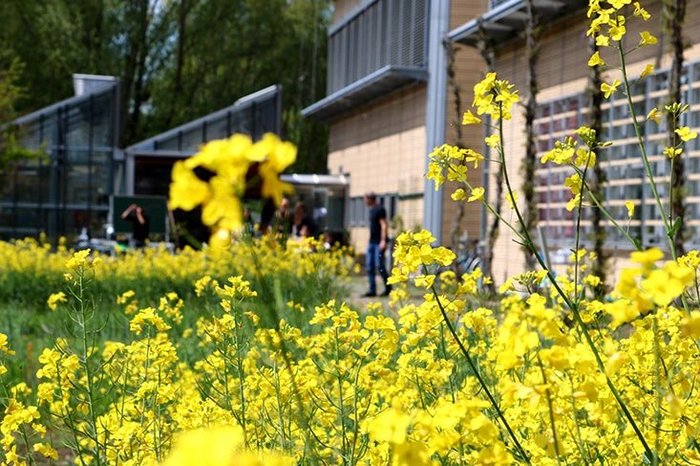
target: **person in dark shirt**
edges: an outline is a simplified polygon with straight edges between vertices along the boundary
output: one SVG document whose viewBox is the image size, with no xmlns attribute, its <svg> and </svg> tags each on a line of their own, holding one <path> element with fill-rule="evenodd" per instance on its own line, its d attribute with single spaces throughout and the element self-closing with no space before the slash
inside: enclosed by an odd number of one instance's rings
<svg viewBox="0 0 700 466">
<path fill-rule="evenodd" d="M 292 228 L 293 237 L 300 238 L 312 237 L 316 235 L 316 225 L 312 218 L 308 215 L 306 207 L 303 202 L 299 201 L 295 206 Z"/>
<path fill-rule="evenodd" d="M 133 203 L 122 212 L 121 218 L 132 223 L 132 238 L 133 246 L 137 248 L 141 248 L 145 245 L 145 241 L 148 239 L 150 227 L 149 224 L 149 219 L 142 207 Z"/>
<path fill-rule="evenodd" d="M 368 275 L 369 287 L 368 292 L 363 296 L 368 297 L 377 295 L 375 276 L 378 270 L 384 284 L 384 291 L 382 295 L 386 297 L 390 293 L 392 288 L 387 282 L 388 278 L 388 274 L 385 263 L 385 253 L 388 241 L 388 227 L 386 211 L 383 206 L 378 204 L 376 194 L 372 193 L 365 194 L 365 203 L 369 209 L 369 220 L 370 236 L 366 256 L 366 270 Z"/>
</svg>

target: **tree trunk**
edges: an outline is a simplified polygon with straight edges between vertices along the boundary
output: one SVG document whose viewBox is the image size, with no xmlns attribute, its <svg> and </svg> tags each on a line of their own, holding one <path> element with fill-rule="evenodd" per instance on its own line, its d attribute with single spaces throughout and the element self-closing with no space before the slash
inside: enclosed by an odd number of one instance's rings
<svg viewBox="0 0 700 466">
<path fill-rule="evenodd" d="M 601 209 L 593 208 L 591 214 L 593 248 L 596 258 L 592 265 L 592 274 L 600 278 L 600 284 L 595 291 L 596 295 L 601 296 L 606 293 L 607 265 L 609 254 L 605 249 L 606 232 Z M 597 140 L 599 140 L 602 133 L 602 111 L 601 107 L 603 99 L 601 88 L 602 81 L 600 67 L 589 67 L 588 96 L 589 118 L 588 126 L 595 131 Z M 604 188 L 607 181 L 607 176 L 602 164 L 605 151 L 599 151 L 593 170 L 593 177 L 589 181 L 591 193 L 603 204 L 605 192 Z M 590 55 L 599 50 L 595 43 L 595 39 L 591 38 L 589 42 Z"/>
<path fill-rule="evenodd" d="M 687 3 L 687 0 L 665 0 L 663 6 L 664 27 L 670 34 L 673 58 L 669 87 L 669 103 L 681 102 L 681 79 L 684 61 L 683 52 L 684 48 L 682 35 Z M 686 194 L 685 183 L 685 166 L 683 157 L 676 157 L 673 162 L 671 192 L 673 197 L 669 214 L 672 226 L 679 220 L 680 225 L 673 238 L 677 256 L 684 254 L 684 244 L 687 234 L 685 223 L 686 204 L 685 199 Z M 679 126 L 679 120 L 671 114 L 667 114 L 668 144 L 675 147 L 680 141 L 678 136 L 673 130 Z"/>
<path fill-rule="evenodd" d="M 526 31 L 526 58 L 527 62 L 526 79 L 527 100 L 525 104 L 525 135 L 526 139 L 525 152 L 525 157 L 522 168 L 524 177 L 522 187 L 524 198 L 524 224 L 520 227 L 532 235 L 537 225 L 538 216 L 535 195 L 535 168 L 537 152 L 534 130 L 534 122 L 537 106 L 536 96 L 538 91 L 536 68 L 538 50 L 537 41 L 538 26 L 534 10 L 533 0 L 527 0 L 526 5 L 527 14 Z M 534 270 L 537 264 L 536 259 L 528 247 L 524 247 L 524 254 L 527 270 Z"/>
<path fill-rule="evenodd" d="M 171 126 L 176 115 L 176 109 L 181 100 L 180 95 L 183 91 L 183 78 L 187 36 L 187 20 L 191 7 L 189 0 L 180 0 L 178 11 L 178 33 L 175 72 L 172 89 L 173 96 L 170 102 L 171 109 L 166 115 L 164 123 L 165 126 Z"/>
<path fill-rule="evenodd" d="M 498 217 L 500 215 L 502 208 L 504 181 L 503 171 L 500 167 L 496 170 L 495 187 L 496 190 L 495 201 L 492 206 L 497 215 L 492 216 L 491 223 L 487 226 L 486 243 L 483 249 L 483 256 L 481 262 L 484 275 L 493 279 L 492 269 L 495 245 L 500 233 L 500 221 Z M 481 55 L 485 62 L 487 71 L 491 72 L 494 68 L 494 49 L 493 44 L 488 38 L 488 36 L 480 24 L 480 38 L 478 47 Z M 488 154 L 484 154 L 486 159 L 483 167 L 491 167 L 492 163 Z M 490 286 L 490 291 L 495 292 L 495 285 L 492 279 Z"/>
</svg>

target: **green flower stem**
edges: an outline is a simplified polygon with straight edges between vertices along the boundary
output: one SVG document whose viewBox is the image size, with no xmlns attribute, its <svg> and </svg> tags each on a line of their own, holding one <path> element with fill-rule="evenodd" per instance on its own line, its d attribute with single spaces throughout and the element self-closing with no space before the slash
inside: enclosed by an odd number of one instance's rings
<svg viewBox="0 0 700 466">
<path fill-rule="evenodd" d="M 658 466 L 660 463 L 658 452 L 660 448 L 660 435 L 662 418 L 661 407 L 662 402 L 660 373 L 659 370 L 661 354 L 660 353 L 659 337 L 658 332 L 658 319 L 656 314 L 653 315 L 652 325 L 654 342 L 654 360 L 655 364 L 654 377 L 654 381 L 656 398 L 654 418 L 655 444 L 655 449 L 657 453 L 651 459 L 652 466 Z"/>
<path fill-rule="evenodd" d="M 582 215 L 583 199 L 583 191 L 589 164 L 590 162 L 592 150 L 589 146 L 586 161 L 581 177 L 581 184 L 579 190 L 579 200 L 577 214 L 575 233 L 575 240 L 574 255 L 575 259 L 574 270 L 574 299 L 579 303 L 578 285 L 579 263 L 579 256 L 578 252 L 580 247 L 580 227 Z"/>
<path fill-rule="evenodd" d="M 85 270 L 82 265 L 77 273 L 78 279 L 78 301 L 79 305 L 78 320 L 81 332 L 82 346 L 83 354 L 81 359 L 85 370 L 87 389 L 87 399 L 90 422 L 90 427 L 92 431 L 88 435 L 93 437 L 95 444 L 95 461 L 97 466 L 102 464 L 99 441 L 97 432 L 97 423 L 94 405 L 94 384 L 93 375 L 89 361 L 90 352 L 88 342 L 88 334 L 87 323 L 89 319 L 85 303 L 85 298 L 84 294 L 85 290 L 84 278 Z"/>
<path fill-rule="evenodd" d="M 633 417 L 614 384 L 605 371 L 605 366 L 592 338 L 581 316 L 577 303 L 572 301 L 562 289 L 550 269 L 539 254 L 531 238 L 530 233 L 525 227 L 525 223 L 515 202 L 513 202 L 513 207 L 516 213 L 518 220 L 523 228 L 523 234 L 525 238 L 524 244 L 529 248 L 542 268 L 546 272 L 549 279 L 556 290 L 571 311 L 588 345 L 593 353 L 600 371 L 606 377 L 606 382 L 610 390 L 641 443 L 648 457 L 653 459 L 654 455 L 644 436 Z M 509 179 L 507 167 L 505 163 L 502 119 L 500 117 L 499 130 L 499 134 L 500 138 L 498 151 L 502 161 L 502 168 L 508 192 L 512 200 L 513 192 Z M 502 118 L 502 105 L 499 102 L 500 113 Z"/>
<path fill-rule="evenodd" d="M 625 55 L 623 50 L 622 41 L 618 41 L 618 50 L 624 87 L 629 109 L 643 161 L 651 189 L 662 218 L 669 242 L 670 249 L 673 259 L 677 260 L 677 255 L 671 231 L 671 226 L 668 221 L 665 210 L 661 201 L 651 167 L 638 120 L 634 107 L 631 94 L 631 89 L 627 73 Z"/>
<path fill-rule="evenodd" d="M 515 228 L 508 222 L 504 219 L 502 215 L 495 210 L 486 200 L 482 198 L 481 201 L 484 206 L 495 216 L 503 223 L 519 238 L 524 241 L 524 237 L 523 237 L 522 233 Z M 473 190 L 472 186 L 466 179 L 463 183 L 468 189 Z M 450 165 L 449 167 L 451 170 L 452 168 Z"/>
<path fill-rule="evenodd" d="M 247 426 L 246 411 L 245 382 L 246 376 L 243 365 L 243 358 L 241 352 L 241 346 L 243 339 L 241 330 L 242 323 L 238 321 L 238 313 L 234 311 L 230 313 L 232 314 L 234 321 L 235 335 L 234 333 L 235 341 L 234 341 L 236 352 L 236 362 L 239 381 L 239 397 L 241 405 L 241 424 L 243 428 L 244 446 L 249 447 L 246 430 Z M 233 299 L 230 300 L 231 309 L 235 311 Z M 228 384 L 226 384 L 226 390 L 228 390 Z"/>
<path fill-rule="evenodd" d="M 490 402 L 514 443 L 519 452 L 527 464 L 531 464 L 529 457 L 515 435 L 498 404 L 485 381 L 481 375 L 467 348 L 463 344 L 450 320 L 434 285 L 432 285 L 431 290 L 435 299 L 444 321 L 453 338 L 457 344 L 465 358 L 472 372 L 475 376 Z M 428 274 L 427 268 L 423 265 L 423 269 L 424 274 Z"/>
<path fill-rule="evenodd" d="M 558 465 L 561 465 L 560 457 L 561 455 L 559 448 L 559 444 L 555 421 L 552 401 L 550 389 L 547 387 L 545 391 L 547 401 L 550 420 L 554 444 L 554 448 Z M 544 385 L 546 386 L 548 385 L 548 381 L 544 367 L 541 359 L 538 353 L 537 358 L 538 363 L 541 372 Z"/>
<path fill-rule="evenodd" d="M 66 406 L 64 406 L 65 416 L 63 419 L 67 425 L 75 445 L 75 449 L 81 466 L 87 466 L 88 464 L 83 455 L 78 436 L 78 428 L 74 419 L 73 418 L 73 411 Z M 64 400 L 64 394 L 62 386 L 60 382 L 61 372 L 60 364 L 58 362 L 55 364 L 56 372 L 56 378 L 59 382 L 57 384 L 59 395 Z M 79 461 L 73 460 L 77 463 Z"/>
<path fill-rule="evenodd" d="M 33 457 L 32 453 L 31 444 L 29 440 L 28 436 L 26 432 L 26 428 L 23 423 L 20 427 L 20 433 L 25 445 L 27 452 L 27 458 L 30 466 L 37 464 Z"/>
<path fill-rule="evenodd" d="M 629 81 L 627 73 L 625 54 L 623 50 L 622 41 L 618 41 L 618 52 L 620 60 L 622 76 L 629 109 L 632 118 L 635 131 L 652 192 L 660 212 L 666 234 L 669 244 L 671 255 L 674 261 L 678 259 L 674 238 L 679 232 L 672 232 L 672 224 L 670 218 L 672 211 L 669 211 L 669 217 L 667 220 L 665 211 L 658 192 L 656 183 L 654 179 L 646 149 L 632 100 Z M 688 315 L 690 312 L 688 304 L 685 295 L 681 295 L 681 299 L 684 310 Z M 669 198 L 671 198 L 672 184 L 669 182 Z M 671 182 L 673 175 L 673 170 L 671 173 Z"/>
<path fill-rule="evenodd" d="M 300 426 L 304 434 L 304 456 L 307 457 L 312 466 L 319 465 L 319 460 L 318 455 L 311 441 L 311 435 L 315 435 L 311 430 L 310 423 L 300 391 L 296 376 L 292 367 L 292 361 L 286 339 L 282 333 L 279 325 L 280 319 L 274 303 L 267 303 L 269 307 L 268 311 L 273 316 L 274 330 L 280 340 L 280 344 L 279 349 L 289 375 L 292 388 L 292 392 L 297 402 L 296 407 L 297 415 Z M 262 290 L 265 296 L 274 297 L 275 293 L 261 273 L 262 268 L 260 260 L 253 246 L 250 247 L 257 274 L 256 274 L 264 290 Z"/>
<path fill-rule="evenodd" d="M 335 328 L 334 335 L 335 353 L 336 375 L 338 386 L 338 415 L 341 428 L 341 439 L 342 449 L 343 465 L 347 464 L 347 452 L 348 448 L 347 444 L 345 420 L 343 382 L 343 376 L 339 368 L 340 366 L 340 360 L 339 355 L 340 351 L 339 336 L 339 332 L 338 328 Z"/>
<path fill-rule="evenodd" d="M 584 181 L 584 185 L 587 191 L 587 194 L 596 206 L 613 225 L 616 229 L 622 233 L 630 242 L 636 250 L 641 251 L 642 248 L 638 241 L 633 238 L 629 233 L 629 231 L 621 226 L 609 212 L 601 203 L 599 199 L 595 196 L 591 190 L 589 185 Z M 583 174 L 579 169 L 575 167 L 575 168 L 579 174 Z"/>
</svg>

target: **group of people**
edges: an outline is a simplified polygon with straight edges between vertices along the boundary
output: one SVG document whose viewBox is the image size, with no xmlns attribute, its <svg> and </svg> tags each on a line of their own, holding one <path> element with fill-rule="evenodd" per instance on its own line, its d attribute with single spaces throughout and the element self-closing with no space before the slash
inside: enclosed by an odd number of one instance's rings
<svg viewBox="0 0 700 466">
<path fill-rule="evenodd" d="M 386 209 L 378 202 L 376 194 L 369 192 L 364 197 L 364 201 L 369 210 L 369 241 L 367 246 L 365 263 L 369 286 L 368 291 L 362 296 L 367 297 L 377 296 L 376 273 L 380 275 L 384 285 L 383 296 L 388 296 L 392 289 L 388 281 L 388 274 L 385 255 L 389 241 L 389 229 Z M 295 238 L 313 237 L 319 234 L 317 225 L 304 202 L 297 201 L 292 211 L 290 199 L 284 197 L 276 211 L 269 211 L 265 222 L 265 208 L 263 213 L 262 231 L 278 233 L 286 237 Z M 132 204 L 122 212 L 121 218 L 132 224 L 132 241 L 135 247 L 142 247 L 149 235 L 149 219 L 142 207 L 136 204 Z"/>
<path fill-rule="evenodd" d="M 378 295 L 377 291 L 376 276 L 378 272 L 384 285 L 382 296 L 388 296 L 393 289 L 388 282 L 389 275 L 386 264 L 386 253 L 389 243 L 389 228 L 386 209 L 379 202 L 375 193 L 371 192 L 364 195 L 364 201 L 369 210 L 369 239 L 365 259 L 365 266 L 368 278 L 369 289 L 362 297 L 374 297 Z M 292 211 L 290 199 L 284 197 L 274 215 L 268 222 L 264 222 L 265 230 L 275 232 L 291 238 L 303 238 L 318 235 L 316 224 L 303 201 L 297 201 Z"/>
<path fill-rule="evenodd" d="M 286 238 L 299 238 L 314 237 L 319 233 L 317 225 L 303 201 L 297 201 L 292 211 L 291 206 L 291 201 L 285 196 L 281 201 L 279 206 L 275 210 L 274 203 L 270 200 L 263 206 L 259 228 L 259 232 L 263 234 L 270 233 L 277 234 Z M 249 212 L 245 217 L 247 222 L 253 222 Z"/>
</svg>

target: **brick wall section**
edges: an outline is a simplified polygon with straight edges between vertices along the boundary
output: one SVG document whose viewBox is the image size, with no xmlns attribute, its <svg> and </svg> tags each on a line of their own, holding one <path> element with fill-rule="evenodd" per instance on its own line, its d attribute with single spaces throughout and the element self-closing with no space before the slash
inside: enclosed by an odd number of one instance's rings
<svg viewBox="0 0 700 466">
<path fill-rule="evenodd" d="M 333 13 L 332 22 L 335 23 L 342 19 L 351 11 L 358 5 L 360 4 L 360 0 L 334 0 L 334 9 Z"/>
<path fill-rule="evenodd" d="M 488 0 L 451 0 L 450 27 L 450 31 L 485 13 L 489 9 L 489 4 Z"/>
<path fill-rule="evenodd" d="M 462 115 L 471 105 L 473 98 L 473 85 L 483 77 L 485 70 L 485 64 L 480 54 L 476 49 L 456 44 L 452 44 L 455 48 L 455 83 L 458 88 L 461 101 L 458 109 L 455 104 L 454 91 L 454 85 L 448 85 L 447 92 L 448 96 L 446 108 L 446 142 L 459 145 L 483 152 L 483 128 L 472 126 L 461 126 Z M 450 28 L 451 30 L 467 22 L 484 13 L 488 7 L 488 2 L 484 0 L 452 0 L 451 5 Z M 443 211 L 442 232 L 443 244 L 452 245 L 451 234 L 455 225 L 455 220 L 458 210 L 458 204 L 453 201 L 450 196 L 458 186 L 448 182 L 443 191 Z M 477 203 L 470 203 L 465 205 L 465 214 L 459 228 L 462 233 L 466 232 L 471 239 L 479 238 L 481 222 L 481 205 Z M 474 186 L 482 186 L 482 165 L 477 169 L 470 169 L 469 174 L 470 183 Z M 460 126 L 462 131 L 461 140 L 457 141 L 457 130 Z"/>
<path fill-rule="evenodd" d="M 330 173 L 337 174 L 341 169 L 350 175 L 350 197 L 361 196 L 367 192 L 409 194 L 422 193 L 424 189 L 425 137 L 425 110 L 426 88 L 422 85 L 412 87 L 396 93 L 380 101 L 363 107 L 331 124 L 330 129 L 328 165 Z M 422 209 L 423 203 L 422 199 L 398 201 L 398 211 L 406 228 L 422 223 Z M 352 228 L 351 232 L 352 240 L 359 250 L 363 250 L 367 242 L 367 228 Z"/>
<path fill-rule="evenodd" d="M 587 38 L 584 33 L 588 27 L 584 9 L 561 21 L 547 30 L 541 42 L 537 71 L 540 90 L 537 101 L 544 102 L 560 97 L 582 92 L 586 87 L 588 68 Z M 495 253 L 494 266 L 494 277 L 499 284 L 506 278 L 524 270 L 524 257 L 519 245 L 513 242 L 514 236 L 502 226 Z M 512 122 L 507 122 L 505 129 L 506 155 L 512 183 L 518 190 L 522 183 L 520 170 L 524 147 L 524 122 L 521 111 L 514 111 Z M 499 51 L 496 68 L 500 76 L 514 82 L 518 89 L 525 89 L 525 68 L 524 43 L 520 41 L 512 43 Z M 628 68 L 630 77 L 636 77 L 647 63 L 658 63 L 657 68 L 668 68 L 672 57 L 660 49 L 660 45 L 647 47 L 638 50 L 628 57 Z M 662 45 L 660 2 L 645 2 L 645 6 L 653 16 L 649 22 L 643 22 L 636 18 L 628 21 L 627 28 L 628 47 L 639 41 L 639 31 L 648 30 L 659 37 Z M 684 54 L 687 61 L 697 60 L 700 56 L 700 23 L 693 21 L 692 13 L 700 7 L 700 0 L 690 0 L 687 9 L 688 13 L 684 30 L 684 40 L 690 45 Z M 613 64 L 618 62 L 609 49 L 600 54 L 603 58 Z M 605 75 L 609 83 L 618 76 L 614 70 Z M 490 198 L 493 202 L 495 192 L 495 181 L 492 175 Z M 506 207 L 505 218 L 515 222 L 515 217 Z M 616 268 L 626 261 L 620 258 Z"/>
</svg>

